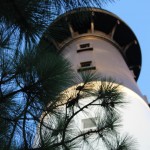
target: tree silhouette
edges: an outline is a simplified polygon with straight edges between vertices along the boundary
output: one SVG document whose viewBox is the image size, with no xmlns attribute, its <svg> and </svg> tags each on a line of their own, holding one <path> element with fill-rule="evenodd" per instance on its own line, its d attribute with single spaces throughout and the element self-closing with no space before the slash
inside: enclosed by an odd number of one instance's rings
<svg viewBox="0 0 150 150">
<path fill-rule="evenodd" d="M 50 45 L 50 51 L 47 51 L 44 43 L 38 44 L 43 34 L 53 20 L 60 14 L 75 8 L 82 7 L 100 6 L 104 3 L 112 0 L 103 1 L 97 0 L 72 0 L 68 1 L 64 0 L 57 0 L 53 1 L 49 0 L 2 0 L 0 7 L 0 83 L 0 150 L 18 150 L 22 149 L 26 150 L 35 149 L 43 150 L 54 149 L 78 149 L 82 148 L 93 149 L 91 142 L 95 141 L 97 143 L 101 140 L 102 145 L 107 149 L 116 150 L 134 149 L 131 138 L 127 136 L 121 137 L 117 134 L 117 129 L 119 125 L 120 116 L 118 112 L 117 108 L 123 105 L 122 94 L 118 89 L 118 85 L 114 86 L 112 82 L 107 83 L 101 79 L 100 83 L 98 77 L 95 73 L 89 72 L 81 74 L 79 78 L 82 84 L 72 87 L 70 92 L 65 90 L 65 89 L 74 85 L 77 80 L 77 75 L 73 73 L 70 63 L 60 54 L 56 53 L 57 45 Z M 81 131 L 74 123 L 78 114 L 83 113 L 87 114 L 87 110 L 94 107 L 98 109 L 98 113 L 95 114 L 95 119 L 89 119 L 94 128 L 90 130 Z M 92 97 L 92 100 L 88 101 L 86 104 L 82 105 L 82 99 L 86 99 L 88 97 Z M 93 87 L 93 81 L 98 82 L 97 88 Z M 56 33 L 54 29 L 52 33 Z"/>
</svg>

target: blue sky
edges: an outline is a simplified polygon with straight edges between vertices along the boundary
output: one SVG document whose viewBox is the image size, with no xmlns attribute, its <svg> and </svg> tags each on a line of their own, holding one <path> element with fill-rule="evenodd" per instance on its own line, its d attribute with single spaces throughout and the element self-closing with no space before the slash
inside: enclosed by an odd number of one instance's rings
<svg viewBox="0 0 150 150">
<path fill-rule="evenodd" d="M 140 1 L 134 0 L 119 0 L 114 3 L 110 3 L 106 6 L 103 8 L 110 11 L 114 13 L 127 23 L 135 34 L 139 42 L 141 48 L 142 56 L 142 66 L 140 75 L 138 81 L 138 85 L 143 95 L 146 95 L 150 103 L 150 68 L 149 70 L 150 66 L 150 0 L 138 0 Z"/>
</svg>

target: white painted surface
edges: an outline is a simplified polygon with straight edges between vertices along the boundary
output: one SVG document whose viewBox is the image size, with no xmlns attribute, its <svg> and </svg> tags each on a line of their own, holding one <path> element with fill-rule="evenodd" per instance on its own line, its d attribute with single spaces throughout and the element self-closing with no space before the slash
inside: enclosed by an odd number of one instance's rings
<svg viewBox="0 0 150 150">
<path fill-rule="evenodd" d="M 122 86 L 121 89 L 122 92 L 124 92 L 124 102 L 128 102 L 121 108 L 119 108 L 119 111 L 122 116 L 122 122 L 120 123 L 124 126 L 120 127 L 120 129 L 119 131 L 121 134 L 122 135 L 126 133 L 128 134 L 136 140 L 137 144 L 136 143 L 137 150 L 150 150 L 150 141 L 149 143 L 150 135 L 150 129 L 149 131 L 150 125 L 150 110 L 146 103 L 145 103 L 142 98 L 135 93 L 129 89 L 125 87 Z M 81 131 L 83 130 L 82 119 L 93 118 L 97 117 L 98 116 L 94 114 L 97 114 L 98 107 L 93 106 L 88 109 L 87 113 L 84 112 L 80 112 L 75 118 L 75 128 L 79 128 Z M 85 105 L 91 101 L 91 99 L 89 98 L 80 101 L 80 105 Z M 93 148 L 96 150 L 100 150 L 98 149 L 103 145 L 99 145 L 99 147 L 96 142 L 92 142 L 97 146 Z M 82 150 L 86 150 L 86 147 L 85 149 Z M 105 150 L 104 147 L 103 150 Z"/>
<path fill-rule="evenodd" d="M 110 77 L 118 83 L 119 83 L 129 88 L 135 92 L 142 97 L 142 95 L 135 81 L 132 73 L 127 66 L 121 54 L 117 48 L 117 47 L 107 40 L 101 38 L 96 37 L 93 33 L 90 37 L 90 35 L 78 38 L 73 40 L 63 49 L 63 53 L 65 57 L 69 59 L 72 64 L 75 71 L 79 68 L 80 68 L 80 62 L 88 61 L 92 61 L 92 65 L 95 66 L 96 66 L 96 71 L 100 73 L 103 77 L 110 78 Z M 86 51 L 78 53 L 77 54 L 77 50 L 80 44 L 84 44 L 85 43 L 91 43 L 92 47 L 93 47 L 93 51 Z"/>
<path fill-rule="evenodd" d="M 150 129 L 149 131 L 150 125 L 150 110 L 148 106 L 139 95 L 127 88 L 123 86 L 120 86 L 120 89 L 123 93 L 123 99 L 125 103 L 122 105 L 125 107 L 117 107 L 118 111 L 121 115 L 121 119 L 122 121 L 118 124 L 122 125 L 117 130 L 121 136 L 127 134 L 131 136 L 136 142 L 135 146 L 136 146 L 137 150 L 150 150 L 150 141 L 149 143 L 150 135 Z M 70 132 L 68 133 L 72 132 L 72 138 L 76 137 L 76 136 L 81 134 L 81 132 L 87 131 L 93 129 L 95 129 L 95 127 L 89 128 L 84 129 L 83 122 L 83 120 L 90 118 L 97 118 L 102 116 L 103 112 L 103 111 L 102 107 L 98 106 L 88 106 L 90 107 L 84 109 L 84 111 L 79 112 L 72 120 L 70 125 L 69 123 L 67 130 Z M 97 142 L 96 139 L 95 141 L 96 135 L 92 134 L 94 135 L 90 136 L 89 142 L 92 143 L 92 147 L 96 150 L 107 150 L 102 143 L 100 138 Z M 85 98 L 80 100 L 79 102 L 79 106 L 82 107 L 96 99 L 93 97 L 88 97 L 90 98 Z M 44 122 L 46 122 L 55 128 L 54 124 L 52 125 L 50 120 L 52 119 L 54 123 L 55 121 L 55 117 L 54 115 L 50 115 L 46 117 L 45 116 Z M 90 149 L 89 145 L 83 144 L 79 142 L 78 146 L 80 146 L 74 150 L 85 150 Z M 62 114 L 65 113 L 66 106 L 60 106 L 58 110 L 62 112 Z M 38 133 L 35 138 L 35 142 L 33 146 L 36 147 L 36 143 L 40 142 L 39 141 L 39 138 Z M 74 112 L 78 111 L 79 107 L 74 106 Z M 43 132 L 44 136 L 49 131 L 44 129 Z M 98 103 L 98 99 L 97 101 L 94 103 Z"/>
</svg>

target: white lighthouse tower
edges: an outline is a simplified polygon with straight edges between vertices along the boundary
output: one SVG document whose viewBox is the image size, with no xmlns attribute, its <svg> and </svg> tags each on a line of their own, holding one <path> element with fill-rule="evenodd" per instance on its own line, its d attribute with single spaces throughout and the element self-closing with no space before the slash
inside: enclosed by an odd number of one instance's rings
<svg viewBox="0 0 150 150">
<path fill-rule="evenodd" d="M 55 43 L 60 51 L 71 63 L 75 72 L 79 73 L 83 71 L 89 70 L 93 70 L 99 73 L 104 77 L 114 79 L 115 82 L 121 84 L 121 90 L 125 95 L 124 99 L 129 102 L 125 108 L 121 110 L 123 118 L 122 125 L 123 123 L 122 132 L 126 131 L 136 139 L 138 144 L 137 149 L 142 150 L 150 150 L 150 111 L 147 102 L 138 87 L 136 82 L 139 76 L 141 68 L 141 53 L 140 49 L 139 44 L 136 37 L 132 31 L 120 18 L 113 14 L 107 11 L 99 9 L 94 8 L 89 10 L 82 8 L 81 9 L 72 11 L 62 15 L 55 20 L 50 26 L 61 26 L 62 30 L 59 30 L 57 38 L 53 39 L 53 43 Z M 79 127 L 84 130 L 82 123 L 88 119 L 81 115 L 76 121 Z M 77 14 L 80 12 L 79 17 Z M 64 39 L 64 33 L 66 37 Z M 63 35 L 61 38 L 61 33 Z"/>
</svg>

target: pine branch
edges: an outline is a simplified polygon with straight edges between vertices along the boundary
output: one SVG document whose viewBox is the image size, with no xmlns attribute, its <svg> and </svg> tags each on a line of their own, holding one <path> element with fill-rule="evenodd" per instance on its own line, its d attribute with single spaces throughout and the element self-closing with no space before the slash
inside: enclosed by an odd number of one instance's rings
<svg viewBox="0 0 150 150">
<path fill-rule="evenodd" d="M 11 146 L 12 140 L 14 136 L 14 132 L 15 132 L 17 126 L 17 122 L 16 121 L 13 127 L 13 130 L 10 136 L 11 136 L 9 140 L 8 144 L 6 148 L 6 150 L 9 150 Z"/>
</svg>

